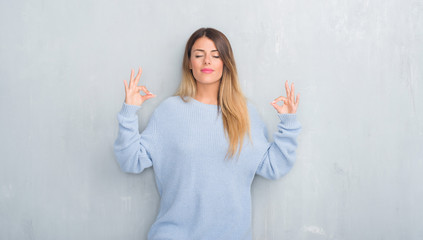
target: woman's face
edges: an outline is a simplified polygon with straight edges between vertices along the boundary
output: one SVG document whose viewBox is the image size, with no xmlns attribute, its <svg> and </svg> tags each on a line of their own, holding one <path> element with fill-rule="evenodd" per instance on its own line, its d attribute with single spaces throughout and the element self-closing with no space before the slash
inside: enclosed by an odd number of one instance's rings
<svg viewBox="0 0 423 240">
<path fill-rule="evenodd" d="M 220 57 L 219 53 L 213 41 L 206 37 L 202 37 L 196 40 L 191 50 L 190 65 L 193 75 L 198 84 L 214 84 L 219 83 L 222 76 L 223 68 L 223 62 Z"/>
</svg>

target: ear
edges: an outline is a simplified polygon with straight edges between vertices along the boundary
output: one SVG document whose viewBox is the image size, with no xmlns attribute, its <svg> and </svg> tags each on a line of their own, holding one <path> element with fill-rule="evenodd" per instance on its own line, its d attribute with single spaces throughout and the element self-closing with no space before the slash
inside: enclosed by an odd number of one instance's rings
<svg viewBox="0 0 423 240">
<path fill-rule="evenodd" d="M 193 70 L 192 69 L 192 65 L 190 61 L 189 63 L 189 69 Z"/>
</svg>

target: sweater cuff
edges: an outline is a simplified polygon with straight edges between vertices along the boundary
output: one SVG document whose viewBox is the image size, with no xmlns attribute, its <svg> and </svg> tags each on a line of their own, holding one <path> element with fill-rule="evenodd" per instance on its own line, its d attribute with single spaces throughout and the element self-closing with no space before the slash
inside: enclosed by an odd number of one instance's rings
<svg viewBox="0 0 423 240">
<path fill-rule="evenodd" d="M 127 104 L 124 102 L 120 111 L 119 114 L 125 117 L 131 117 L 135 116 L 137 112 L 141 107 L 142 106 L 132 105 Z"/>
<path fill-rule="evenodd" d="M 285 127 L 290 128 L 297 128 L 301 125 L 300 124 L 297 120 L 297 115 L 295 114 L 278 114 L 278 116 L 281 122 Z"/>
</svg>

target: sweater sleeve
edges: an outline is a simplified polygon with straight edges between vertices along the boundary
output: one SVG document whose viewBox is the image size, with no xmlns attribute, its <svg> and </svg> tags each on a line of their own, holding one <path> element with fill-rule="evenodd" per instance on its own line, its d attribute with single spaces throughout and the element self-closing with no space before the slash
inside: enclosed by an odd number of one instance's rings
<svg viewBox="0 0 423 240">
<path fill-rule="evenodd" d="M 142 107 L 131 105 L 124 103 L 117 117 L 119 125 L 118 136 L 114 143 L 114 151 L 116 159 L 119 164 L 122 171 L 132 173 L 141 173 L 144 169 L 152 166 L 151 152 L 154 145 L 155 133 L 155 128 L 154 113 L 147 126 L 140 135 L 139 131 L 137 111 Z"/>
<path fill-rule="evenodd" d="M 297 137 L 301 129 L 301 125 L 296 118 L 296 114 L 278 114 L 280 121 L 277 128 L 278 128 L 274 135 L 274 142 L 270 143 L 257 169 L 256 174 L 268 179 L 277 179 L 287 174 L 292 167 L 295 161 L 296 155 L 297 141 Z"/>
</svg>

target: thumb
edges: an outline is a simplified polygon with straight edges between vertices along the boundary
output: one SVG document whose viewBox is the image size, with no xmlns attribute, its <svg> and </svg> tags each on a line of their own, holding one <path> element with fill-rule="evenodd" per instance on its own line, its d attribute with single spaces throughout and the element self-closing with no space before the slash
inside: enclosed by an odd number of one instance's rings
<svg viewBox="0 0 423 240">
<path fill-rule="evenodd" d="M 280 107 L 282 107 L 278 105 L 277 102 L 273 101 L 275 102 L 271 102 L 271 104 L 278 112 Z"/>
<path fill-rule="evenodd" d="M 149 99 L 152 98 L 156 97 L 156 95 L 154 94 L 147 94 L 143 96 L 144 100 L 144 101 Z"/>
</svg>

